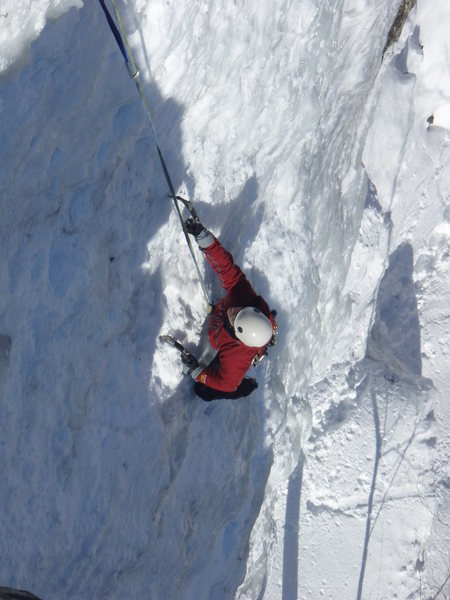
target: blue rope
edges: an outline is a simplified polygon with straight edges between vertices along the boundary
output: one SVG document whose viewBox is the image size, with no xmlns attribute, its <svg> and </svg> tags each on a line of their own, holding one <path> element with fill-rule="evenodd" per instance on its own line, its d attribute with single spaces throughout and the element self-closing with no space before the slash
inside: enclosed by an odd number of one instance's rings
<svg viewBox="0 0 450 600">
<path fill-rule="evenodd" d="M 180 209 L 174 187 L 159 145 L 155 129 L 148 104 L 145 97 L 140 81 L 139 72 L 133 60 L 126 36 L 125 31 L 123 33 L 128 50 L 125 47 L 123 38 L 116 24 L 106 6 L 104 0 L 99 0 L 109 25 L 125 61 L 129 74 L 134 80 L 146 114 L 155 143 L 157 151 L 167 184 L 176 209 L 190 253 L 195 265 L 199 278 L 209 309 L 213 306 L 207 291 L 204 280 L 197 262 L 192 246 Z M 118 19 L 123 30 L 123 25 L 119 14 L 115 0 L 113 0 Z"/>
<path fill-rule="evenodd" d="M 122 54 L 131 77 L 135 80 L 135 84 L 143 105 L 145 112 L 156 146 L 158 154 L 171 196 L 176 204 L 176 195 L 173 184 L 170 177 L 166 163 L 162 154 L 149 108 L 147 104 L 142 90 L 140 85 L 138 69 L 134 66 L 134 61 L 128 57 L 127 51 L 123 42 L 122 36 L 106 6 L 104 0 L 99 0 L 104 12 L 112 32 Z"/>
<path fill-rule="evenodd" d="M 109 25 L 119 47 L 128 68 L 129 62 L 128 57 L 125 48 L 120 34 L 114 21 L 105 4 L 104 0 L 99 0 L 99 1 L 104 12 Z"/>
</svg>

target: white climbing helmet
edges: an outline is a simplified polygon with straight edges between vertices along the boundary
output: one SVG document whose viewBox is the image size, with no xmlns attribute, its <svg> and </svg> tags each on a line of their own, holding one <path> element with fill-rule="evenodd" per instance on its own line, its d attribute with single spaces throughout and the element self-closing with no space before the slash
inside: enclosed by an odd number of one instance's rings
<svg viewBox="0 0 450 600">
<path fill-rule="evenodd" d="M 273 333 L 273 328 L 270 321 L 261 311 L 254 307 L 245 307 L 239 311 L 234 322 L 234 329 L 236 337 L 246 345 L 252 347 L 260 347 L 264 346 L 271 340 Z"/>
</svg>

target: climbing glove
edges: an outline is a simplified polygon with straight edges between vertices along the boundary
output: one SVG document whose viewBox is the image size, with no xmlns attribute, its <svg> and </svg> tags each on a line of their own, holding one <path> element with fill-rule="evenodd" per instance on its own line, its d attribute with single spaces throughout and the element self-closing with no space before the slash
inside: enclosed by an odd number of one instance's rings
<svg viewBox="0 0 450 600">
<path fill-rule="evenodd" d="M 204 249 L 213 244 L 214 238 L 210 231 L 205 228 L 197 217 L 189 217 L 185 222 L 186 231 L 195 237 L 196 241 L 200 248 Z"/>
<path fill-rule="evenodd" d="M 183 374 L 188 375 L 194 377 L 194 370 L 196 373 L 195 377 L 197 377 L 199 373 L 203 370 L 203 367 L 199 367 L 199 363 L 195 357 L 191 355 L 181 355 L 182 365 L 182 370 Z"/>
<path fill-rule="evenodd" d="M 195 217 L 189 217 L 185 222 L 186 229 L 189 234 L 196 236 L 198 235 L 205 229 L 198 217 L 194 218 Z"/>
</svg>

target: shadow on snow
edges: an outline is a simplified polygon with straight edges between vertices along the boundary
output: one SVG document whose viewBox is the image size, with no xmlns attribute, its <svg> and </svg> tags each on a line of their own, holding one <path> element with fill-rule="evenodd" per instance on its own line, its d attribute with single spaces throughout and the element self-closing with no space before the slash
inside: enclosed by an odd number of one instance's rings
<svg viewBox="0 0 450 600">
<path fill-rule="evenodd" d="M 386 437 L 390 412 L 399 411 L 393 422 L 389 423 L 390 430 L 401 421 L 403 414 L 401 407 L 389 407 L 389 392 L 383 397 L 377 397 L 377 390 L 381 387 L 372 380 L 378 376 L 367 365 L 374 361 L 380 365 L 387 385 L 403 384 L 413 388 L 412 396 L 416 395 L 424 401 L 424 394 L 432 385 L 431 381 L 422 377 L 420 327 L 413 278 L 413 249 L 409 243 L 403 243 L 390 255 L 388 267 L 379 285 L 374 323 L 368 338 L 366 357 L 361 364 L 362 369 L 367 368 L 367 374 L 357 388 L 358 401 L 361 402 L 366 395 L 370 395 L 374 425 L 375 441 L 375 456 L 367 509 L 366 524 L 357 595 L 358 600 L 362 598 L 363 585 L 371 535 L 384 506 L 385 501 L 404 460 L 407 452 L 416 435 L 417 423 L 414 424 L 411 434 L 399 452 L 390 481 L 380 501 L 376 515 L 372 518 L 377 482 L 378 467 L 383 456 L 383 447 Z M 380 415 L 380 408 L 384 409 L 384 415 Z"/>
<path fill-rule="evenodd" d="M 216 548 L 223 553 L 223 563 L 216 572 L 215 593 L 233 595 L 243 577 L 249 537 L 263 497 L 269 459 L 252 461 L 260 445 L 261 420 L 258 411 L 258 393 L 250 401 L 217 403 L 213 410 L 194 398 L 190 385 L 184 381 L 161 408 L 149 394 L 148 381 L 164 311 L 160 267 L 144 273 L 141 266 L 148 260 L 146 243 L 167 223 L 172 206 L 153 142 L 138 97 L 97 4 L 87 3 L 79 10 L 73 9 L 47 27 L 31 47 L 29 64 L 14 78 L 1 82 L 2 112 L 8 119 L 1 119 L 0 177 L 7 202 L 1 205 L 2 231 L 8 229 L 5 245 L 9 271 L 9 289 L 2 302 L 0 373 L 6 380 L 11 367 L 24 374 L 23 387 L 14 402 L 19 404 L 17 421 L 3 424 L 13 430 L 25 431 L 15 455 L 15 467 L 32 469 L 22 503 L 40 501 L 31 521 L 25 520 L 29 554 L 9 555 L 13 570 L 9 583 L 17 584 L 19 562 L 27 575 L 20 582 L 55 596 L 88 597 L 101 595 L 113 598 L 132 588 L 135 596 L 176 597 L 184 583 L 198 579 L 197 588 L 209 593 L 200 579 Z M 163 98 L 154 84 L 144 85 L 152 110 L 161 147 L 176 190 L 182 183 L 194 189 L 182 157 L 181 119 L 184 107 Z M 233 204 L 243 223 L 248 209 L 256 206 L 258 183 L 253 176 Z M 66 539 L 55 564 L 45 570 L 33 557 L 55 539 Z M 239 262 L 246 247 L 236 241 L 232 216 L 227 216 L 224 237 Z M 246 241 L 257 235 L 262 216 L 262 207 L 254 209 L 251 230 L 245 222 Z M 21 338 L 16 318 L 22 314 L 31 322 L 30 342 Z M 22 534 L 16 515 L 11 515 L 5 541 Z M 41 453 L 54 462 L 50 475 L 45 464 L 29 463 L 28 455 Z M 23 281 L 32 280 L 32 294 L 18 296 Z M 204 215 L 214 226 L 212 207 Z M 21 159 L 9 170 L 11 155 Z M 8 506 L 14 511 L 15 497 L 10 495 Z M 57 517 L 64 506 L 70 514 Z M 268 290 L 262 274 L 259 282 Z"/>
</svg>

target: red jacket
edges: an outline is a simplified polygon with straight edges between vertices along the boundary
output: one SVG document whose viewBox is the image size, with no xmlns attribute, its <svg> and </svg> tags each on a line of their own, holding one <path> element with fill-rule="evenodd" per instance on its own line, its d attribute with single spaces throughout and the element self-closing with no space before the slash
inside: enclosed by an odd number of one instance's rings
<svg viewBox="0 0 450 600">
<path fill-rule="evenodd" d="M 256 355 L 262 355 L 266 347 L 256 348 L 247 346 L 235 337 L 227 316 L 227 309 L 234 307 L 243 307 L 252 306 L 257 308 L 274 324 L 274 319 L 270 312 L 270 308 L 262 297 L 257 295 L 241 270 L 234 262 L 232 255 L 223 248 L 219 241 L 215 238 L 213 243 L 203 251 L 208 261 L 217 275 L 219 280 L 227 295 L 217 303 L 210 318 L 208 328 L 209 339 L 212 347 L 218 350 L 218 354 L 212 362 L 197 376 L 196 381 L 214 389 L 226 392 L 233 392 L 239 386 Z"/>
</svg>

